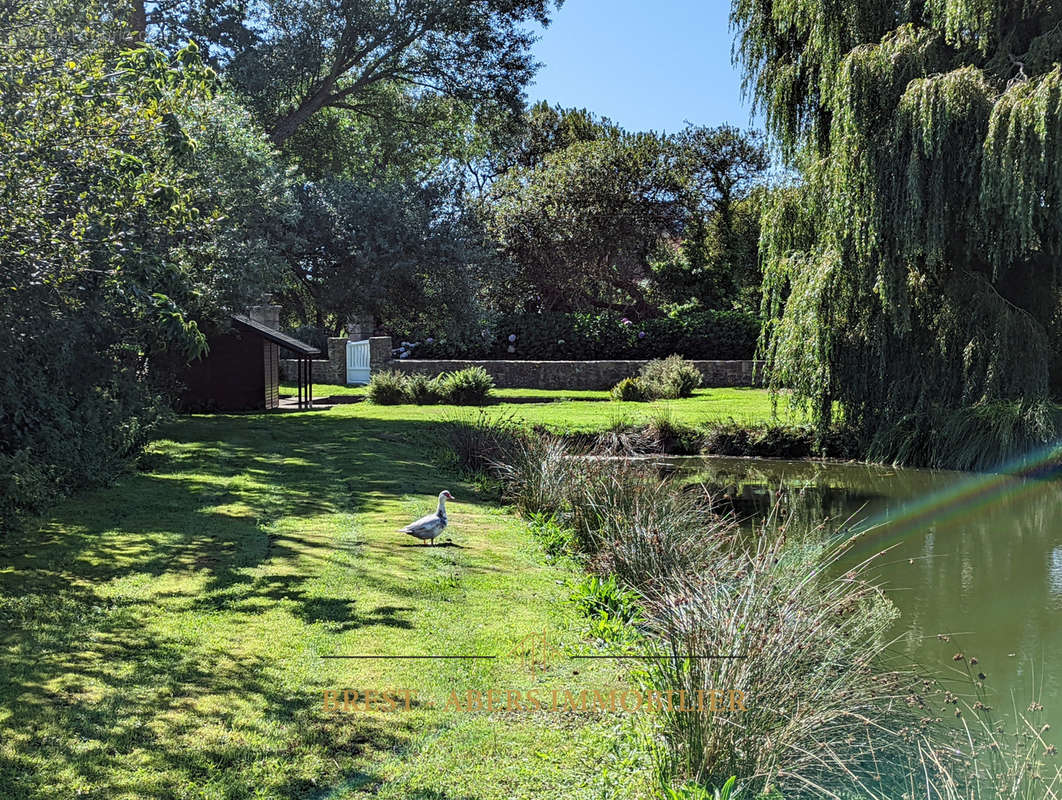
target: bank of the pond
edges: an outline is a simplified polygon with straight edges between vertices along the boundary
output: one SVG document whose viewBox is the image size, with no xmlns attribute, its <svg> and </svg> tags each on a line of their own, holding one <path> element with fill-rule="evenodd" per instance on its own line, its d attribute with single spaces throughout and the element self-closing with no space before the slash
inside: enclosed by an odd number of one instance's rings
<svg viewBox="0 0 1062 800">
<path fill-rule="evenodd" d="M 943 414 L 937 424 L 912 425 L 910 430 L 892 430 L 867 445 L 841 424 L 820 437 L 801 409 L 791 406 L 784 392 L 773 399 L 768 390 L 752 388 L 715 388 L 695 390 L 693 397 L 655 402 L 612 402 L 605 392 L 566 390 L 496 389 L 488 410 L 510 414 L 529 425 L 560 433 L 582 435 L 606 432 L 649 432 L 649 438 L 641 437 L 643 452 L 783 458 L 817 458 L 979 471 L 1002 470 L 1017 474 L 1051 474 L 1062 469 L 1062 406 L 1042 403 L 1028 408 L 1019 403 L 1000 403 L 973 407 Z M 402 406 L 401 417 L 421 418 L 447 414 L 468 415 L 468 409 L 439 406 Z M 364 398 L 363 387 L 319 387 L 319 393 L 330 393 L 340 402 Z M 381 412 L 366 409 L 365 416 L 379 416 Z"/>
<path fill-rule="evenodd" d="M 684 455 L 704 453 L 791 458 L 829 457 L 846 459 L 855 457 L 853 445 L 841 433 L 818 443 L 802 412 L 790 407 L 783 396 L 776 404 L 766 390 L 753 388 L 717 388 L 696 390 L 691 397 L 651 402 L 614 401 L 606 391 L 511 389 L 495 389 L 493 403 L 480 407 L 441 405 L 376 405 L 365 401 L 366 387 L 317 386 L 317 400 L 327 404 L 329 396 L 345 407 L 353 399 L 355 408 L 344 408 L 344 414 L 360 419 L 416 421 L 469 419 L 485 415 L 567 436 L 576 444 L 591 445 L 599 434 L 606 433 L 622 438 L 626 452 L 665 453 Z M 292 386 L 281 386 L 282 392 L 291 392 Z"/>
<path fill-rule="evenodd" d="M 1033 721 L 1062 731 L 1062 639 L 1062 480 L 821 462 L 704 457 L 669 459 L 665 467 L 720 498 L 720 512 L 733 514 L 750 530 L 770 515 L 790 519 L 799 528 L 819 528 L 823 536 L 858 535 L 857 543 L 841 565 L 842 569 L 880 551 L 889 551 L 874 567 L 874 576 L 902 615 L 893 631 L 896 655 L 930 673 L 949 672 L 957 665 L 963 675 L 966 665 L 951 660 L 959 652 L 977 659 L 975 673 L 985 673 L 986 702 L 1002 712 L 1025 711 L 1033 701 L 1043 707 L 1031 715 Z"/>
<path fill-rule="evenodd" d="M 914 608 L 895 597 L 906 590 L 887 580 L 900 542 L 880 518 L 861 529 L 850 513 L 835 520 L 835 506 L 810 508 L 802 500 L 817 496 L 806 478 L 845 470 L 862 477 L 853 494 L 866 500 L 866 484 L 897 477 L 897 471 L 868 465 L 729 459 L 694 459 L 709 475 L 674 476 L 683 460 L 584 458 L 564 438 L 481 420 L 452 427 L 452 439 L 469 469 L 485 469 L 504 496 L 537 521 L 535 527 L 550 549 L 578 553 L 594 576 L 583 597 L 594 630 L 620 650 L 632 646 L 623 632 L 631 603 L 645 611 L 633 632 L 635 651 L 667 655 L 642 659 L 641 674 L 658 692 L 690 697 L 720 684 L 749 687 L 757 706 L 735 726 L 713 714 L 663 714 L 659 730 L 665 750 L 654 750 L 658 770 L 666 781 L 712 787 L 737 774 L 739 787 L 755 795 L 779 786 L 787 798 L 916 796 L 981 799 L 1054 797 L 1062 780 L 1036 685 L 1010 693 L 1013 705 L 1001 702 L 1009 688 L 1004 670 L 984 674 L 986 653 L 999 669 L 1000 655 L 991 643 L 965 638 L 969 631 L 927 630 L 924 591 L 912 592 Z M 996 489 L 1009 493 L 1011 477 L 950 474 L 946 485 L 930 487 L 908 474 L 899 483 L 904 503 L 913 499 L 909 484 L 922 484 L 924 499 L 894 522 L 907 532 L 919 531 L 931 553 L 911 556 L 900 567 L 937 575 L 940 569 L 969 575 L 965 558 L 932 549 L 936 526 L 953 516 L 956 502 L 991 499 Z M 1019 636 L 1028 630 L 1017 608 L 983 609 L 978 616 Z M 907 632 L 923 648 L 931 638 L 937 651 L 920 662 L 897 657 L 895 638 Z M 718 652 L 707 669 L 689 653 Z M 947 606 L 961 617 L 969 597 Z"/>
<path fill-rule="evenodd" d="M 548 561 L 524 524 L 440 464 L 433 442 L 434 419 L 350 406 L 321 413 L 184 417 L 168 427 L 142 458 L 139 469 L 109 488 L 84 493 L 58 506 L 36 530 L 0 541 L 0 796 L 14 800 L 75 797 L 378 798 L 447 797 L 478 798 L 642 797 L 649 775 L 625 747 L 628 719 L 614 714 L 512 714 L 444 709 L 450 693 L 603 688 L 625 684 L 615 662 L 557 660 L 529 671 L 525 642 L 546 638 L 565 654 L 583 647 L 581 622 L 568 599 L 573 568 Z M 416 691 L 410 711 L 326 711 L 324 690 Z M 455 493 L 444 546 L 422 547 L 395 529 L 431 509 L 442 487 Z M 366 655 L 371 659 L 329 659 L 330 655 Z"/>
</svg>

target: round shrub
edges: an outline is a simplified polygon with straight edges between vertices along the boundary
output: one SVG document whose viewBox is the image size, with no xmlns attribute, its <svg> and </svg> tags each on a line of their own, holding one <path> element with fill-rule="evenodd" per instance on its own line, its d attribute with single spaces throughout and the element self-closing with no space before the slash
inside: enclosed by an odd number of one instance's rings
<svg viewBox="0 0 1062 800">
<path fill-rule="evenodd" d="M 700 386 L 702 376 L 695 366 L 678 355 L 671 355 L 665 359 L 651 360 L 640 369 L 640 377 L 648 392 L 654 399 L 673 399 L 691 396 L 694 390 Z"/>
<path fill-rule="evenodd" d="M 482 367 L 472 366 L 440 377 L 441 392 L 444 402 L 457 405 L 484 405 L 491 399 L 494 386 L 493 378 Z"/>
<path fill-rule="evenodd" d="M 367 394 L 369 402 L 381 405 L 394 405 L 408 402 L 409 396 L 406 391 L 407 381 L 406 376 L 395 370 L 389 370 L 372 375 L 369 384 Z"/>
<path fill-rule="evenodd" d="M 633 377 L 629 377 L 622 380 L 614 386 L 610 392 L 612 399 L 620 401 L 627 401 L 640 402 L 650 399 L 643 383 L 639 378 Z"/>
</svg>

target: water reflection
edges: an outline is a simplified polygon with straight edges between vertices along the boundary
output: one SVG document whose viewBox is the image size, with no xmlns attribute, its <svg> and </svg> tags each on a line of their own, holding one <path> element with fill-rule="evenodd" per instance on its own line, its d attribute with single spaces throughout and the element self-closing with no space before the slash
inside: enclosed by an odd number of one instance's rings
<svg viewBox="0 0 1062 800">
<path fill-rule="evenodd" d="M 725 510 L 731 510 L 750 524 L 775 509 L 808 526 L 821 525 L 826 535 L 851 530 L 863 533 L 853 559 L 887 549 L 874 570 L 902 614 L 896 643 L 905 658 L 936 669 L 953 669 L 952 655 L 958 651 L 977 658 L 1000 709 L 1012 708 L 1011 692 L 1022 709 L 1035 691 L 1047 708 L 1047 720 L 1054 726 L 1062 724 L 1062 480 L 1037 480 L 867 466 L 709 457 L 668 461 L 669 466 L 708 486 Z"/>
</svg>

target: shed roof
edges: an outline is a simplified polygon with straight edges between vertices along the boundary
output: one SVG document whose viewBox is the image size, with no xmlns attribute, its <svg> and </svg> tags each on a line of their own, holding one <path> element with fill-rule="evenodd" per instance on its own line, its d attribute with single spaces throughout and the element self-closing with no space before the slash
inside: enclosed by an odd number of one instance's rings
<svg viewBox="0 0 1062 800">
<path fill-rule="evenodd" d="M 320 350 L 314 347 L 243 315 L 236 314 L 231 317 L 237 325 L 259 335 L 268 340 L 273 342 L 286 349 L 304 356 L 310 356 L 319 354 Z"/>
</svg>

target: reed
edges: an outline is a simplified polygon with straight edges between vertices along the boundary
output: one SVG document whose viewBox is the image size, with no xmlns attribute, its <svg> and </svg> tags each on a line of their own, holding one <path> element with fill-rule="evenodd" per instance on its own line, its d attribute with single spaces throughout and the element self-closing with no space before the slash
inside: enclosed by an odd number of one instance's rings
<svg viewBox="0 0 1062 800">
<path fill-rule="evenodd" d="M 654 716 L 655 758 L 663 786 L 718 787 L 734 776 L 743 796 L 893 800 L 904 798 L 934 800 L 1046 800 L 1062 795 L 1062 774 L 1053 762 L 1055 752 L 1032 713 L 1014 713 L 1009 732 L 984 701 L 983 678 L 964 657 L 958 660 L 974 690 L 969 699 L 914 671 L 888 668 L 887 652 L 897 612 L 868 574 L 877 556 L 856 565 L 845 566 L 847 542 L 829 542 L 819 530 L 800 529 L 792 520 L 769 518 L 754 537 L 740 532 L 734 518 L 714 516 L 705 489 L 672 481 L 636 462 L 591 456 L 557 436 L 512 429 L 499 438 L 494 423 L 467 426 L 465 434 L 494 443 L 488 466 L 505 487 L 506 497 L 526 513 L 538 513 L 573 533 L 569 546 L 583 556 L 591 570 L 638 594 L 645 616 L 632 634 L 642 639 L 637 650 L 651 654 L 636 672 L 647 690 L 689 698 L 740 690 L 744 709 L 663 710 Z"/>
</svg>

